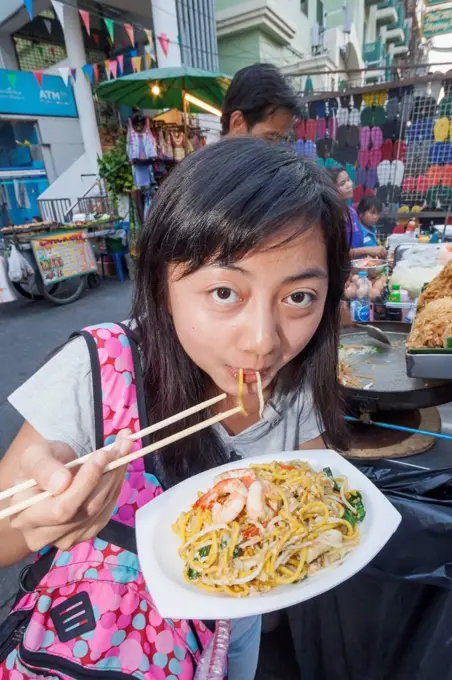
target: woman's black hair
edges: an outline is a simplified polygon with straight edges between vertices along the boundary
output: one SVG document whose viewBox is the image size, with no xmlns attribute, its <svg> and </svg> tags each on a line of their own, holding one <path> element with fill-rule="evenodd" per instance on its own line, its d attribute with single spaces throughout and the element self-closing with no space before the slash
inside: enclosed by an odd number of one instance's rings
<svg viewBox="0 0 452 680">
<path fill-rule="evenodd" d="M 282 109 L 296 115 L 300 113 L 300 100 L 294 89 L 277 68 L 271 64 L 262 64 L 258 63 L 239 70 L 235 75 L 227 91 L 223 101 L 221 122 L 223 135 L 228 134 L 230 127 L 230 116 L 235 111 L 240 111 L 245 119 L 249 131 L 257 123 L 267 120 L 269 116 L 277 110 Z"/>
<path fill-rule="evenodd" d="M 346 169 L 342 166 L 335 166 L 337 167 L 329 168 L 327 170 L 328 174 L 334 185 L 336 186 L 340 174 L 344 173 L 344 172 L 348 174 Z"/>
<path fill-rule="evenodd" d="M 224 140 L 190 155 L 174 170 L 158 191 L 139 239 L 136 284 L 133 303 L 133 315 L 142 352 L 144 390 L 151 422 L 156 422 L 196 404 L 211 396 L 215 388 L 211 380 L 187 355 L 179 342 L 168 307 L 168 268 L 171 263 L 184 263 L 188 274 L 211 262 L 231 263 L 280 236 L 280 243 L 290 241 L 311 229 L 313 238 L 322 238 L 326 244 L 329 276 L 329 287 L 323 318 L 309 345 L 278 374 L 278 388 L 284 393 L 306 386 L 312 388 L 315 411 L 324 427 L 326 443 L 338 449 L 346 449 L 340 388 L 337 380 L 339 307 L 345 281 L 348 250 L 345 235 L 345 218 L 344 205 L 323 168 L 287 149 L 257 138 L 238 137 Z M 215 429 L 209 428 L 167 448 L 154 458 L 157 472 L 163 483 L 167 485 L 229 460 Z M 179 424 L 177 430 L 207 418 L 204 411 Z"/>
<path fill-rule="evenodd" d="M 376 212 L 377 213 L 381 213 L 383 208 L 382 202 L 376 197 L 372 196 L 365 196 L 360 202 L 357 209 L 358 216 L 368 211 Z"/>
</svg>

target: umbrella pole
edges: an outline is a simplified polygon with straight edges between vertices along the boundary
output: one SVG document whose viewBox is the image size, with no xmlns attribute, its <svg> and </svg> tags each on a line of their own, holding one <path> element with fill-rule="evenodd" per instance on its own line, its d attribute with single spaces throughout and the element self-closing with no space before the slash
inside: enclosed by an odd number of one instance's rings
<svg viewBox="0 0 452 680">
<path fill-rule="evenodd" d="M 188 154 L 188 125 L 187 121 L 188 115 L 188 103 L 185 97 L 185 89 L 182 90 L 183 106 L 183 115 L 184 133 L 185 153 Z"/>
</svg>

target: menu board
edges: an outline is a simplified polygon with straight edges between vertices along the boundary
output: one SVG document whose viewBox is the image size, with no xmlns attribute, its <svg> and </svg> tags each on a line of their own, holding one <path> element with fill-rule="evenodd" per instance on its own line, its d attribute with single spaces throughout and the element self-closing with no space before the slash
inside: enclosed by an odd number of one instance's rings
<svg viewBox="0 0 452 680">
<path fill-rule="evenodd" d="M 35 258 L 45 284 L 50 285 L 63 280 L 97 271 L 97 266 L 92 248 L 85 231 L 75 231 L 62 234 L 56 234 L 30 239 Z"/>
</svg>

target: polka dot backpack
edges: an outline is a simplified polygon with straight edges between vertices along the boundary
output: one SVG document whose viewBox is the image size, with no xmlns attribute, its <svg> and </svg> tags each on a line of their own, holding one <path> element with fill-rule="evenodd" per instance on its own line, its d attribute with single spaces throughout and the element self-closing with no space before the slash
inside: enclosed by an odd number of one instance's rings
<svg viewBox="0 0 452 680">
<path fill-rule="evenodd" d="M 20 589 L 10 614 L 0 628 L 0 680 L 21 680 L 28 678 L 119 680 L 133 678 L 144 680 L 193 680 L 202 650 L 211 638 L 211 631 L 201 621 L 167 620 L 159 616 L 141 573 L 136 552 L 134 525 L 134 511 L 161 493 L 163 489 L 149 467 L 151 461 L 140 459 L 129 465 L 113 517 L 98 537 L 82 543 L 67 551 L 47 548 L 32 565 L 25 568 L 20 577 Z M 144 406 L 138 349 L 127 328 L 119 324 L 104 324 L 86 329 L 79 334 L 86 338 L 92 365 L 97 447 L 111 443 L 120 430 L 127 427 L 136 432 L 146 426 L 146 410 Z M 135 449 L 142 447 L 142 441 L 134 443 Z"/>
</svg>

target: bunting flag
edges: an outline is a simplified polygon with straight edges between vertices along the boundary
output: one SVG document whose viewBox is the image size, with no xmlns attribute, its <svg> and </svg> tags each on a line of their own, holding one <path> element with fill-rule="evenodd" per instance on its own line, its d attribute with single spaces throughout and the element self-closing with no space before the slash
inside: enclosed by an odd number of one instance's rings
<svg viewBox="0 0 452 680">
<path fill-rule="evenodd" d="M 136 73 L 141 71 L 141 65 L 142 63 L 141 58 L 142 60 L 141 56 L 137 56 L 132 58 L 132 65 L 134 73 Z"/>
<path fill-rule="evenodd" d="M 106 26 L 112 43 L 114 42 L 114 24 L 113 20 L 108 18 L 104 18 L 104 21 Z"/>
<path fill-rule="evenodd" d="M 181 46 L 181 37 L 179 33 L 177 36 L 177 42 L 179 46 L 180 48 Z"/>
<path fill-rule="evenodd" d="M 71 75 L 74 82 L 75 84 L 77 76 L 77 72 L 75 68 L 71 68 L 73 69 L 70 69 Z"/>
<path fill-rule="evenodd" d="M 37 81 L 40 88 L 42 88 L 43 78 L 43 72 L 38 70 L 33 71 L 33 73 Z"/>
<path fill-rule="evenodd" d="M 98 46 L 100 43 L 100 35 L 98 33 L 94 33 L 92 36 L 92 37 Z"/>
<path fill-rule="evenodd" d="M 70 68 L 68 67 L 59 67 L 59 71 L 64 83 L 67 88 L 69 80 Z"/>
<path fill-rule="evenodd" d="M 169 37 L 165 34 L 163 33 L 158 36 L 158 40 L 160 44 L 162 50 L 165 56 L 169 55 L 168 54 L 169 48 Z"/>
<path fill-rule="evenodd" d="M 117 75 L 118 64 L 117 60 L 113 59 L 114 60 L 110 60 L 110 72 L 114 79 L 116 79 Z"/>
<path fill-rule="evenodd" d="M 64 28 L 64 7 L 62 3 L 58 0 L 52 0 L 52 5 L 54 9 L 60 23 L 63 28 Z"/>
<path fill-rule="evenodd" d="M 146 45 L 145 48 L 147 67 L 150 68 L 152 67 L 152 60 L 156 60 L 153 48 L 151 45 Z"/>
<path fill-rule="evenodd" d="M 109 80 L 111 76 L 110 67 L 110 59 L 109 61 L 108 59 L 104 61 L 105 70 L 108 81 Z"/>
<path fill-rule="evenodd" d="M 96 84 L 99 80 L 99 69 L 98 64 L 93 64 L 93 69 L 94 77 Z"/>
<path fill-rule="evenodd" d="M 44 19 L 44 23 L 47 30 L 49 34 L 49 36 L 52 32 L 52 24 L 51 20 L 47 19 Z"/>
<path fill-rule="evenodd" d="M 87 64 L 82 67 L 82 69 L 84 72 L 86 76 L 89 80 L 91 84 L 93 82 L 93 78 L 94 72 L 93 64 Z"/>
<path fill-rule="evenodd" d="M 33 0 L 24 0 L 24 5 L 29 15 L 30 20 L 34 19 L 33 18 L 33 12 L 32 8 Z"/>
<path fill-rule="evenodd" d="M 134 50 L 130 50 L 130 56 L 132 59 L 136 57 L 138 54 L 138 50 L 136 49 L 132 49 Z"/>
<path fill-rule="evenodd" d="M 91 35 L 90 20 L 90 15 L 88 11 L 79 9 L 79 12 L 88 35 Z"/>
<path fill-rule="evenodd" d="M 56 53 L 56 51 L 55 47 L 50 47 L 49 49 L 52 56 L 53 57 L 55 57 Z"/>
<path fill-rule="evenodd" d="M 132 45 L 134 45 L 134 27 L 130 24 L 124 24 L 124 27 L 126 31 Z"/>
<path fill-rule="evenodd" d="M 17 79 L 17 76 L 15 72 L 9 72 L 7 75 L 7 77 L 8 81 L 12 88 L 15 88 Z"/>
<path fill-rule="evenodd" d="M 148 29 L 143 29 L 147 37 L 148 43 L 149 45 L 153 46 L 154 41 L 153 40 L 153 34 L 152 30 Z"/>
<path fill-rule="evenodd" d="M 121 76 L 124 72 L 124 55 L 118 55 L 117 59 L 121 74 Z"/>
<path fill-rule="evenodd" d="M 150 54 L 148 53 L 145 54 L 146 58 L 147 68 L 150 69 L 152 68 L 152 58 Z"/>
</svg>

